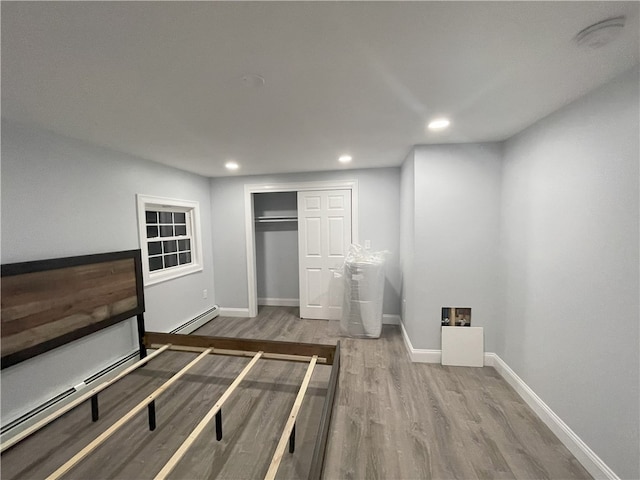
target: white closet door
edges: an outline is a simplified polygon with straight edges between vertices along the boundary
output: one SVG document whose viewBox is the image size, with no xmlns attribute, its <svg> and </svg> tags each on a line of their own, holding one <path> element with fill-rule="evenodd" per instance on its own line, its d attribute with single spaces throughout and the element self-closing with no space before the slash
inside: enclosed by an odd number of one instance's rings
<svg viewBox="0 0 640 480">
<path fill-rule="evenodd" d="M 342 266 L 352 238 L 351 211 L 351 190 L 335 190 L 331 191 L 298 191 L 299 278 L 300 282 L 300 318 L 321 319 L 340 319 L 342 299 L 335 289 L 330 289 L 334 271 Z"/>
</svg>

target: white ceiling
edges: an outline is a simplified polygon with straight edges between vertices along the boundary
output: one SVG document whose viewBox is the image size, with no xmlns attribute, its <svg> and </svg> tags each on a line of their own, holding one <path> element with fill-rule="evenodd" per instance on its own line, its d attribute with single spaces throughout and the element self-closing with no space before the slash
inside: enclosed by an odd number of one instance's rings
<svg viewBox="0 0 640 480">
<path fill-rule="evenodd" d="M 639 63 L 639 2 L 598 2 L 238 2 L 74 2 L 50 3 L 2 2 L 2 116 L 16 121 L 33 124 L 65 135 L 208 176 L 230 175 L 222 165 L 231 158 L 242 166 L 235 175 L 400 165 L 413 144 L 504 140 L 581 95 Z M 627 15 L 627 24 L 620 38 L 599 50 L 578 47 L 572 40 L 576 33 L 592 23 L 618 15 Z M 450 116 L 452 124 L 447 132 L 435 133 L 424 130 L 427 120 L 438 115 Z M 240 79 L 248 73 L 260 74 L 267 81 L 262 88 L 247 88 Z M 338 155 L 349 152 L 355 160 L 347 167 L 337 164 Z"/>
</svg>

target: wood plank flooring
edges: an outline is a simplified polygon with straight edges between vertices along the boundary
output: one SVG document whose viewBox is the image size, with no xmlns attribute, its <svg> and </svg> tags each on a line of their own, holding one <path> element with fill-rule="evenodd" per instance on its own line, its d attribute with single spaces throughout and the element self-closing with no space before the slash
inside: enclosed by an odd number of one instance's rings
<svg viewBox="0 0 640 480">
<path fill-rule="evenodd" d="M 325 463 L 325 479 L 591 479 L 588 473 L 493 368 L 446 367 L 432 364 L 414 364 L 409 361 L 399 327 L 385 325 L 381 339 L 341 339 L 342 367 Z M 169 477 L 173 479 L 256 479 L 264 477 L 306 369 L 306 364 L 260 360 L 223 408 L 223 441 L 216 442 L 213 422 Z M 206 358 L 157 401 L 158 427 L 153 433 L 148 431 L 146 414 L 137 417 L 65 477 L 77 479 L 142 479 L 153 478 L 250 359 L 213 356 Z M 1 457 L 2 479 L 44 479 L 193 358 L 193 353 L 165 352 L 157 359 L 100 394 L 101 419 L 92 424 L 89 405 L 80 406 L 6 452 Z M 219 317 L 198 330 L 196 334 L 307 342 L 336 343 L 335 329 L 324 321 L 300 320 L 294 307 L 262 307 L 258 317 L 251 319 Z M 297 421 L 295 454 L 285 453 L 277 479 L 306 479 L 329 375 L 328 366 L 317 366 Z"/>
</svg>

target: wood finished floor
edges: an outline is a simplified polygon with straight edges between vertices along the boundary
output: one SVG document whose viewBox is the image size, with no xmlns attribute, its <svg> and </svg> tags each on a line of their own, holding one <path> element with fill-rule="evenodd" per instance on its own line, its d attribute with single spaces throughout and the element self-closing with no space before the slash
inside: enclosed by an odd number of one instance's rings
<svg viewBox="0 0 640 480">
<path fill-rule="evenodd" d="M 444 367 L 432 364 L 414 364 L 409 361 L 399 327 L 385 326 L 380 340 L 341 338 L 342 365 L 325 464 L 325 479 L 584 479 L 590 475 L 493 368 Z M 175 479 L 252 479 L 263 478 L 306 369 L 306 365 L 274 361 L 260 361 L 223 408 L 223 440 L 217 443 L 212 423 L 169 477 Z M 63 478 L 76 479 L 152 479 L 246 364 L 248 359 L 212 356 L 202 361 L 157 401 L 158 429 L 149 433 L 145 413 L 138 416 Z M 193 358 L 193 354 L 169 351 L 100 394 L 101 420 L 92 424 L 89 405 L 79 406 L 1 456 L 2 479 L 44 479 Z M 299 320 L 295 307 L 262 307 L 259 316 L 253 319 L 219 317 L 198 330 L 199 334 L 307 342 L 336 343 L 335 329 L 325 321 Z M 315 371 L 297 423 L 295 454 L 286 453 L 278 473 L 278 479 L 306 479 L 330 369 L 322 365 Z"/>
</svg>

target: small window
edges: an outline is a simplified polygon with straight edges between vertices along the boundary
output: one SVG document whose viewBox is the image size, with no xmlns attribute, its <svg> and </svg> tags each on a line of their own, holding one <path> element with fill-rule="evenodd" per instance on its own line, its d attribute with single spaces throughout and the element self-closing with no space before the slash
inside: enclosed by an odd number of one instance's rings
<svg viewBox="0 0 640 480">
<path fill-rule="evenodd" d="M 138 211 L 140 239 L 145 280 L 145 285 L 149 285 L 198 271 L 202 270 L 201 252 L 200 248 L 199 207 L 197 202 L 138 195 Z"/>
</svg>

